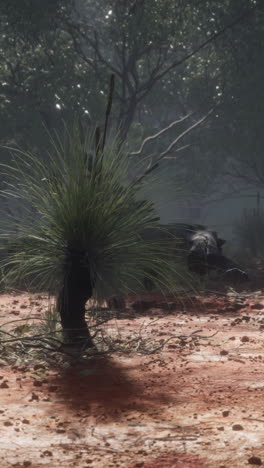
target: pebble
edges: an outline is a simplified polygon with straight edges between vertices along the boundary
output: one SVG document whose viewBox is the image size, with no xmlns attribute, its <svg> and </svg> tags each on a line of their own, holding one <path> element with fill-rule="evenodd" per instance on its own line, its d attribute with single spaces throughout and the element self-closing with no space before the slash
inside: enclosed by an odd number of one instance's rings
<svg viewBox="0 0 264 468">
<path fill-rule="evenodd" d="M 246 343 L 244 342 L 249 342 L 250 340 L 248 336 L 244 336 L 241 338 L 241 342 Z"/>
<path fill-rule="evenodd" d="M 232 430 L 237 431 L 243 430 L 244 429 L 242 425 L 238 424 L 234 424 L 232 427 Z"/>
<path fill-rule="evenodd" d="M 261 466 L 262 465 L 262 461 L 261 458 L 260 458 L 256 456 L 252 456 L 248 459 L 248 463 L 252 465 L 254 465 Z"/>
</svg>

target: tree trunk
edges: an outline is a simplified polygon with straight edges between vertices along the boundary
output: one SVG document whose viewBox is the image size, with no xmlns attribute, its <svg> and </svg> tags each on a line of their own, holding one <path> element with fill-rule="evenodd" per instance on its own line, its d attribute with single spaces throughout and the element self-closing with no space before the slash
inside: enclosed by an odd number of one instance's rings
<svg viewBox="0 0 264 468">
<path fill-rule="evenodd" d="M 61 318 L 61 322 L 64 336 L 66 342 L 78 345 L 82 345 L 90 348 L 94 346 L 88 327 L 85 320 L 85 308 L 86 302 L 92 297 L 93 284 L 90 273 L 89 264 L 85 255 L 85 252 L 77 251 L 73 249 L 68 249 L 68 252 L 65 265 L 65 275 L 62 288 L 61 289 L 58 297 L 57 308 Z"/>
<path fill-rule="evenodd" d="M 127 108 L 125 111 L 122 106 L 121 108 L 118 121 L 119 123 L 118 132 L 121 143 L 123 143 L 126 141 L 129 130 L 134 119 L 136 108 L 136 103 L 135 96 L 131 96 L 128 103 Z"/>
</svg>

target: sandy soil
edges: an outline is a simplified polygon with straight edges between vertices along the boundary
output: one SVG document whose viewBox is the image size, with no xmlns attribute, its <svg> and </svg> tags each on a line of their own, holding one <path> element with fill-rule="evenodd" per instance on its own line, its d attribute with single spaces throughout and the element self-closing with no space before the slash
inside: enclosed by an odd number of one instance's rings
<svg viewBox="0 0 264 468">
<path fill-rule="evenodd" d="M 129 300 L 126 318 L 115 319 L 103 325 L 106 332 L 118 334 L 120 340 L 127 338 L 137 330 L 147 339 L 152 339 L 161 344 L 168 340 L 162 349 L 150 355 L 116 353 L 110 356 L 93 358 L 88 361 L 76 362 L 64 369 L 33 361 L 9 365 L 0 357 L 0 467 L 41 467 L 45 465 L 69 467 L 180 468 L 236 468 L 264 465 L 264 296 L 234 297 L 212 295 L 205 298 L 196 297 L 189 300 L 172 300 L 167 306 L 162 299 L 144 297 L 144 301 Z M 11 295 L 0 295 L 0 324 L 32 315 L 42 317 L 48 301 L 43 296 Z"/>
</svg>

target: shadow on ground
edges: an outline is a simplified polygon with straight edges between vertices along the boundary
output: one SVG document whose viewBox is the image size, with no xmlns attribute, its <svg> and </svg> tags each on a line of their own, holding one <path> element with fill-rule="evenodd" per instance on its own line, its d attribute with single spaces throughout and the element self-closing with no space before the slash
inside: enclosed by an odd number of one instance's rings
<svg viewBox="0 0 264 468">
<path fill-rule="evenodd" d="M 157 407 L 161 409 L 163 405 L 167 405 L 176 398 L 168 395 L 165 388 L 157 386 L 153 388 L 153 382 L 146 380 L 134 380 L 130 373 L 141 374 L 142 378 L 142 370 L 140 364 L 131 367 L 131 359 L 127 358 L 128 366 L 126 362 L 116 362 L 114 358 L 99 358 L 95 359 L 87 360 L 87 364 L 80 364 L 53 378 L 52 383 L 50 380 L 50 386 L 53 390 L 54 397 L 59 399 L 60 403 L 68 409 L 75 411 L 83 411 L 87 414 L 93 415 L 99 421 L 107 419 L 109 421 L 119 419 L 123 412 L 127 414 L 131 411 L 137 411 L 151 414 Z"/>
</svg>

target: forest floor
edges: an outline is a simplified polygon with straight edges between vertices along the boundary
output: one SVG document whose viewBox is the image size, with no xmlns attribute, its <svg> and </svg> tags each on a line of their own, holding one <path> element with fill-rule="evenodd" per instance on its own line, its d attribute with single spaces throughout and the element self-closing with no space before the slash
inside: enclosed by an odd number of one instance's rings
<svg viewBox="0 0 264 468">
<path fill-rule="evenodd" d="M 187 298 L 172 298 L 166 303 L 163 298 L 145 296 L 139 300 L 131 299 L 127 302 L 126 314 L 102 324 L 104 331 L 120 342 L 136 336 L 141 337 L 141 342 L 154 344 L 158 350 L 151 354 L 117 352 L 82 360 L 71 360 L 59 366 L 31 357 L 9 361 L 5 353 L 0 358 L 0 467 L 83 467 L 104 468 L 108 467 L 141 468 L 238 468 L 264 465 L 264 292 L 238 293 L 227 291 Z M 49 303 L 45 296 L 18 295 L 14 294 L 0 294 L 0 330 L 9 331 L 16 323 L 3 324 L 16 319 L 19 328 L 24 322 L 20 320 L 27 317 L 42 317 Z M 10 335 L 0 334 L 2 339 Z"/>
</svg>

